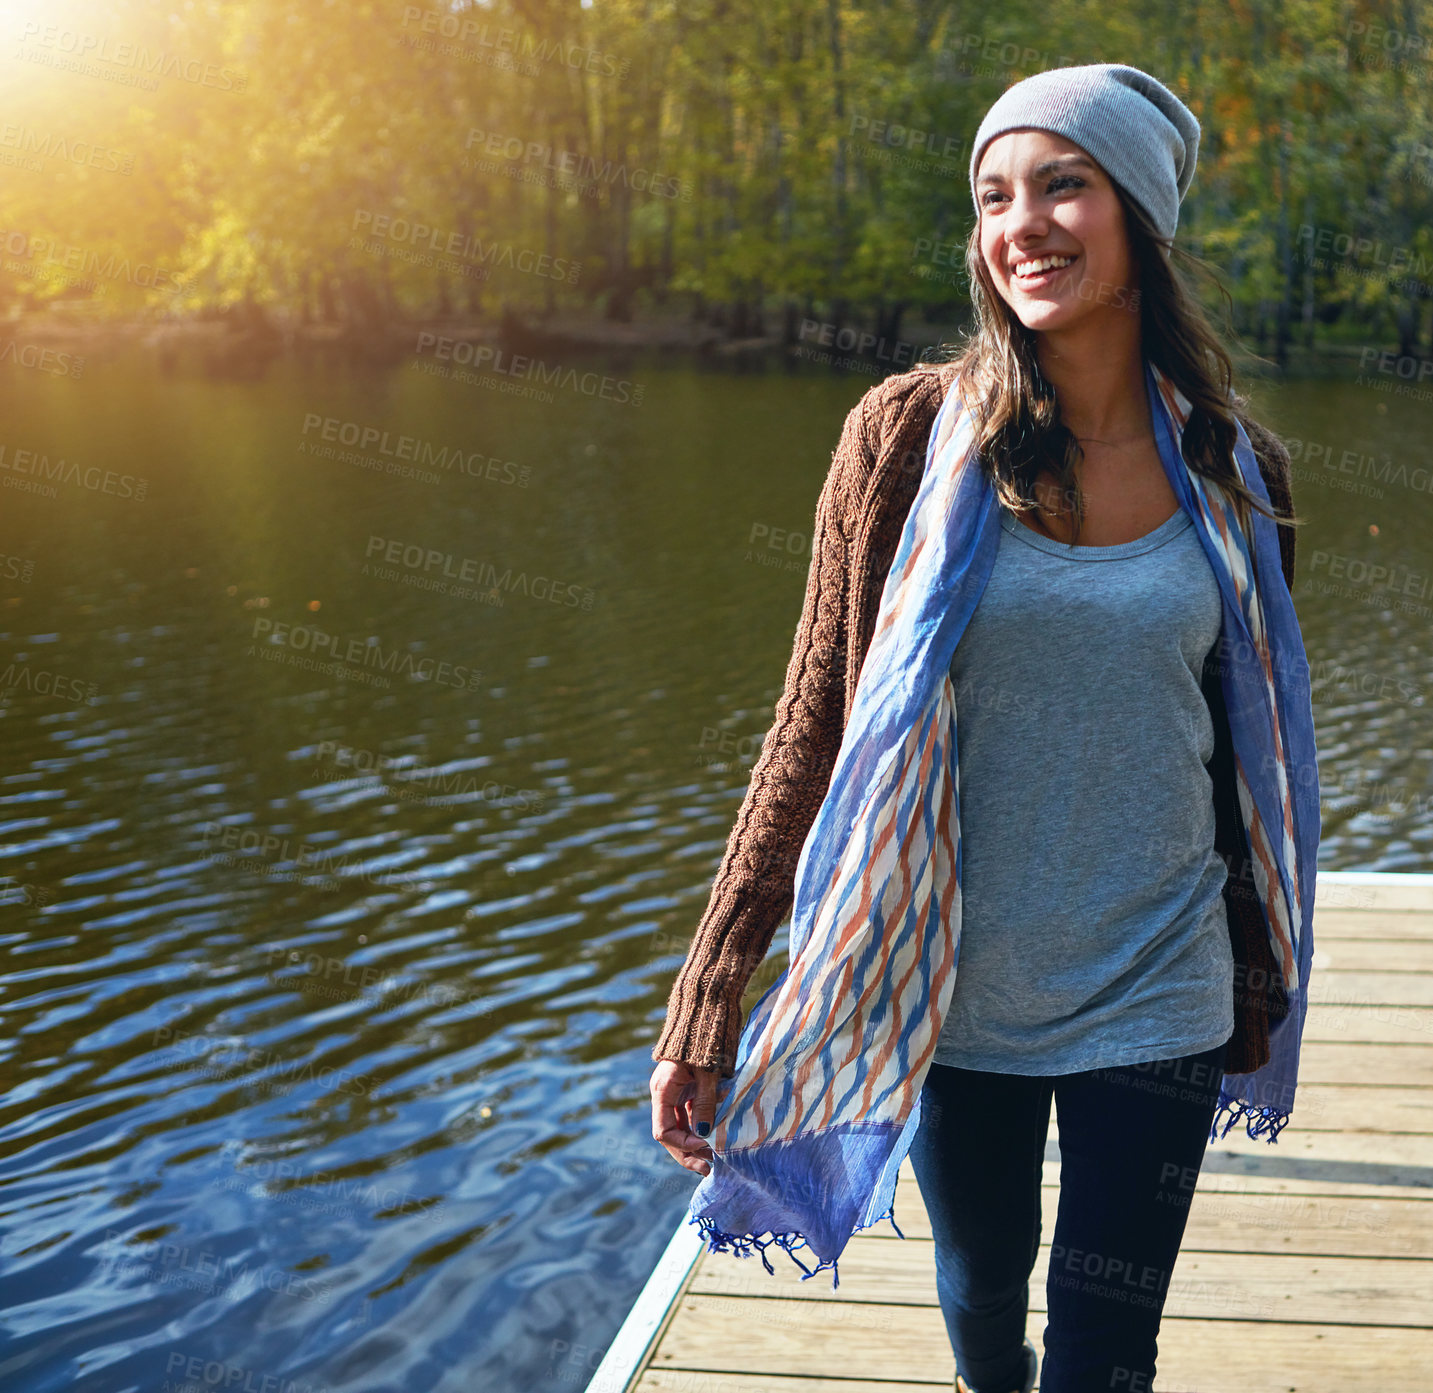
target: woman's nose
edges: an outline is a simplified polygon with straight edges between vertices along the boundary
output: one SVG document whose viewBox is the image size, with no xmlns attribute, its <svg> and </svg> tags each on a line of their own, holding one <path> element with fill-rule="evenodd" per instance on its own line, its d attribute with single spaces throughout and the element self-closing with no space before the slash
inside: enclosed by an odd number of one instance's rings
<svg viewBox="0 0 1433 1393">
<path fill-rule="evenodd" d="M 1007 245 L 1018 246 L 1044 236 L 1048 229 L 1048 218 L 1040 207 L 1038 201 L 1016 191 L 1005 214 L 1005 229 Z"/>
</svg>

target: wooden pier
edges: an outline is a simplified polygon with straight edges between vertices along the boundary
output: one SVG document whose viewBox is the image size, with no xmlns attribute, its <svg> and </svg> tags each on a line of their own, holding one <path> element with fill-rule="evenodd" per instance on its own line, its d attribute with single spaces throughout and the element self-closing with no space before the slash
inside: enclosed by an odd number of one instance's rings
<svg viewBox="0 0 1433 1393">
<path fill-rule="evenodd" d="M 1275 1144 L 1248 1139 L 1240 1125 L 1207 1149 L 1163 1315 L 1155 1393 L 1422 1393 L 1433 1388 L 1433 875 L 1329 872 L 1318 874 L 1310 998 L 1294 1113 Z M 955 1365 L 938 1305 L 929 1222 L 908 1159 L 894 1195 L 899 1238 L 886 1221 L 853 1237 L 840 1259 L 840 1288 L 831 1291 L 829 1269 L 806 1282 L 786 1252 L 767 1250 L 777 1275 L 768 1274 L 759 1258 L 710 1253 L 686 1216 L 588 1386 L 588 1393 L 898 1393 L 951 1389 Z M 1042 1349 L 1046 1274 L 1058 1192 L 1058 1126 L 1053 1108 L 1044 1171 L 1042 1247 L 1031 1276 L 1030 1340 Z"/>
</svg>

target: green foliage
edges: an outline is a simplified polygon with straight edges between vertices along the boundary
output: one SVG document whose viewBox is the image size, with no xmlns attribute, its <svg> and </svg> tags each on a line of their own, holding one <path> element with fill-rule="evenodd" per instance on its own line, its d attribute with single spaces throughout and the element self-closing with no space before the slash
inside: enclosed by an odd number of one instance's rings
<svg viewBox="0 0 1433 1393">
<path fill-rule="evenodd" d="M 1061 62 L 1122 61 L 1153 71 L 1190 103 L 1204 125 L 1198 174 L 1181 216 L 1181 237 L 1218 266 L 1244 327 L 1291 341 L 1301 324 L 1399 324 L 1406 347 L 1430 336 L 1433 24 L 1429 1 L 1145 0 L 1119 7 L 1016 0 L 978 12 L 943 0 L 886 4 L 831 0 L 422 0 L 412 5 L 364 0 L 202 0 L 162 7 L 140 0 L 79 0 L 55 8 L 57 31 L 93 35 L 109 45 L 82 73 L 60 66 L 65 43 L 31 34 L 12 63 L 11 118 L 36 142 L 90 142 L 133 157 L 129 173 L 53 156 L 12 164 L 0 189 L 0 224 L 9 240 L 0 269 L 0 298 L 23 304 L 82 293 L 88 267 L 111 314 L 252 312 L 357 325 L 406 316 L 590 307 L 623 316 L 674 296 L 765 308 L 841 301 L 850 315 L 948 308 L 963 299 L 959 249 L 971 224 L 967 145 L 989 103 L 1012 81 Z M 163 269 L 160 285 L 132 273 L 139 264 Z M 144 52 L 142 61 L 114 58 L 123 46 Z"/>
</svg>

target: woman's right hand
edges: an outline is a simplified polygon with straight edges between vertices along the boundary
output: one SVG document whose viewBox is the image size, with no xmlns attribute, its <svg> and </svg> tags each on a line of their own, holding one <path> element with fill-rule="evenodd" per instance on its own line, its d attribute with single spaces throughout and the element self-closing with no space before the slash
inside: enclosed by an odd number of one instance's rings
<svg viewBox="0 0 1433 1393">
<path fill-rule="evenodd" d="M 708 1132 L 714 1119 L 719 1071 L 696 1068 L 684 1062 L 660 1060 L 650 1079 L 653 1136 L 680 1165 L 701 1175 L 710 1174 L 713 1154 L 710 1145 L 694 1130 L 699 1123 L 704 1123 Z"/>
</svg>

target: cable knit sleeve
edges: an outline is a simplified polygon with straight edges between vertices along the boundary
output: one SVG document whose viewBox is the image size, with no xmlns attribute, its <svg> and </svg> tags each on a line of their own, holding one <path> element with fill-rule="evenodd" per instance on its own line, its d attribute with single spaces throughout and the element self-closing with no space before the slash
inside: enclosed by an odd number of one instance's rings
<svg viewBox="0 0 1433 1393">
<path fill-rule="evenodd" d="M 793 902 L 796 864 L 827 789 L 844 728 L 845 678 L 848 655 L 847 612 L 855 508 L 872 463 L 865 398 L 848 415 L 817 505 L 805 599 L 782 691 L 688 955 L 671 988 L 665 1026 L 652 1052 L 653 1060 L 679 1060 L 732 1077 L 742 1021 L 741 997 Z"/>
</svg>

